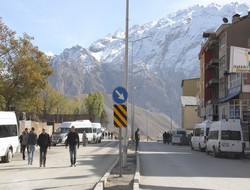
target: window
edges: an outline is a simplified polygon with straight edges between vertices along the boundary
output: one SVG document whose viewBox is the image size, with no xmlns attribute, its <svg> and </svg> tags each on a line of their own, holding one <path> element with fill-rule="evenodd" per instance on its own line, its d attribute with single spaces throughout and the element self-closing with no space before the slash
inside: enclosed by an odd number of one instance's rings
<svg viewBox="0 0 250 190">
<path fill-rule="evenodd" d="M 226 67 L 226 57 L 224 56 L 222 56 L 219 61 L 219 65 L 221 69 L 225 69 Z"/>
<path fill-rule="evenodd" d="M 224 140 L 241 140 L 241 135 L 240 131 L 235 131 L 225 130 L 227 131 L 223 130 L 221 134 L 221 139 Z"/>
<path fill-rule="evenodd" d="M 246 86 L 246 84 L 250 84 L 250 73 L 244 73 L 243 76 L 243 82 Z"/>
<path fill-rule="evenodd" d="M 209 128 L 206 128 L 206 136 L 210 135 L 209 134 Z"/>
<path fill-rule="evenodd" d="M 225 47 L 226 43 L 226 38 L 224 34 L 219 40 L 219 48 L 221 48 Z"/>
<path fill-rule="evenodd" d="M 71 128 L 58 128 L 55 133 L 68 133 L 70 129 Z"/>
<path fill-rule="evenodd" d="M 240 119 L 240 111 L 239 100 L 235 99 L 234 101 L 233 99 L 229 101 L 229 115 L 230 117 L 228 118 L 235 119 Z"/>
<path fill-rule="evenodd" d="M 196 128 L 195 130 L 194 128 L 194 136 L 200 136 L 200 133 L 201 129 L 200 128 Z"/>
<path fill-rule="evenodd" d="M 17 136 L 17 126 L 15 125 L 0 125 L 0 138 L 7 137 Z"/>
<path fill-rule="evenodd" d="M 238 74 L 231 74 L 230 77 L 230 88 L 234 88 L 241 85 L 241 73 L 236 73 Z"/>
<path fill-rule="evenodd" d="M 209 134 L 208 138 L 211 139 L 218 139 L 218 137 L 219 131 L 210 131 Z"/>
<path fill-rule="evenodd" d="M 201 129 L 200 136 L 204 136 L 204 129 Z"/>
</svg>

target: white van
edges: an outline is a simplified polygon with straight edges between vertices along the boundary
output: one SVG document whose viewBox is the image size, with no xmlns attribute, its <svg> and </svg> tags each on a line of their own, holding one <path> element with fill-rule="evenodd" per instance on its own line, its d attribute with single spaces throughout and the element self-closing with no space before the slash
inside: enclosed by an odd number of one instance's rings
<svg viewBox="0 0 250 190">
<path fill-rule="evenodd" d="M 192 150 L 197 149 L 200 151 L 205 151 L 206 149 L 206 144 L 209 132 L 210 126 L 212 122 L 210 121 L 204 121 L 204 122 L 196 124 L 194 129 L 193 132 L 193 136 L 191 138 L 191 148 Z"/>
<path fill-rule="evenodd" d="M 93 128 L 97 129 L 96 130 L 97 135 L 96 133 L 97 141 L 96 139 L 97 143 L 101 143 L 102 136 L 103 128 L 102 128 L 100 123 L 92 123 Z"/>
<path fill-rule="evenodd" d="M 18 136 L 19 136 L 17 120 L 15 113 L 16 112 L 6 112 L 0 111 L 0 154 L 1 162 L 5 163 L 11 162 L 12 157 L 13 159 L 13 154 L 15 154 L 19 149 L 19 141 Z"/>
<path fill-rule="evenodd" d="M 244 148 L 242 132 L 241 124 L 239 119 L 232 119 L 228 120 L 224 120 L 213 122 L 212 123 L 210 127 L 207 144 L 207 148 L 206 150 L 207 154 L 212 153 L 214 157 L 216 157 L 223 154 L 229 155 L 233 155 L 237 157 L 240 157 L 244 150 Z"/>
<path fill-rule="evenodd" d="M 77 133 L 78 133 L 79 137 L 79 141 L 82 142 L 82 139 L 83 131 L 85 131 L 88 137 L 88 139 L 92 140 L 90 137 L 90 135 L 87 133 L 90 133 L 91 130 L 91 135 L 93 132 L 92 127 L 92 123 L 88 120 L 79 120 L 77 121 L 73 121 L 63 122 L 61 125 L 52 136 L 52 138 L 51 140 L 53 145 L 55 146 L 58 144 L 65 144 L 65 140 L 67 139 L 67 135 L 70 130 L 71 127 L 74 126 Z"/>
</svg>

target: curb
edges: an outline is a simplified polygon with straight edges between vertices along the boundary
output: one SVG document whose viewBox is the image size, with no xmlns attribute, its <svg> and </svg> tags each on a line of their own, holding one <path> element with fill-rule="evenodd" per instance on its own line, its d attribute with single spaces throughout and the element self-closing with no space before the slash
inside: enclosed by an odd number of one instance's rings
<svg viewBox="0 0 250 190">
<path fill-rule="evenodd" d="M 136 170 L 134 178 L 133 189 L 134 190 L 139 190 L 140 176 L 140 162 L 139 155 L 139 151 L 137 151 L 136 154 Z"/>
<path fill-rule="evenodd" d="M 107 182 L 107 179 L 110 174 L 110 173 L 112 170 L 116 165 L 118 163 L 119 157 L 118 157 L 113 164 L 105 174 L 96 185 L 95 184 L 94 190 L 103 190 Z"/>
</svg>

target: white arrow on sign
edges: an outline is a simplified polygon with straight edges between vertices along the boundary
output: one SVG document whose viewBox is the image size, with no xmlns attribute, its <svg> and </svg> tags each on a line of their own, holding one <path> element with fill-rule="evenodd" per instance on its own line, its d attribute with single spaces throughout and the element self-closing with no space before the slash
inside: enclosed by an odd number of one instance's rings
<svg viewBox="0 0 250 190">
<path fill-rule="evenodd" d="M 123 93 L 119 93 L 119 91 L 117 90 L 115 91 L 119 97 L 118 98 L 122 100 L 124 100 L 124 96 Z"/>
</svg>

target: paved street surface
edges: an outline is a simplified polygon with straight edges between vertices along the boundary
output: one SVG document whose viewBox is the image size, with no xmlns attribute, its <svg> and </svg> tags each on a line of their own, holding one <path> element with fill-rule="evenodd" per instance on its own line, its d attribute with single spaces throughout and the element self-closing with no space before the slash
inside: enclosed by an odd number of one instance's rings
<svg viewBox="0 0 250 190">
<path fill-rule="evenodd" d="M 77 163 L 77 167 L 70 167 L 69 154 L 69 150 L 62 146 L 51 147 L 48 151 L 46 168 L 39 168 L 39 148 L 37 146 L 33 165 L 28 165 L 26 160 L 21 160 L 21 153 L 17 154 L 13 161 L 10 163 L 0 163 L 0 189 L 3 190 L 13 189 L 24 190 L 28 190 L 32 189 L 35 190 L 46 189 L 75 190 L 82 189 L 80 190 L 92 189 L 99 180 L 107 171 L 109 169 L 116 159 L 118 154 L 117 141 L 113 142 L 109 141 L 104 141 L 100 144 L 92 144 L 86 147 L 81 146 L 78 150 Z"/>
<path fill-rule="evenodd" d="M 140 142 L 140 168 L 141 166 L 140 188 L 144 190 L 148 189 L 157 190 L 250 190 L 250 159 L 237 159 L 222 157 L 224 158 L 215 158 L 210 155 L 208 155 L 204 152 L 192 151 L 189 146 L 185 146 L 169 145 L 157 142 Z"/>
</svg>

